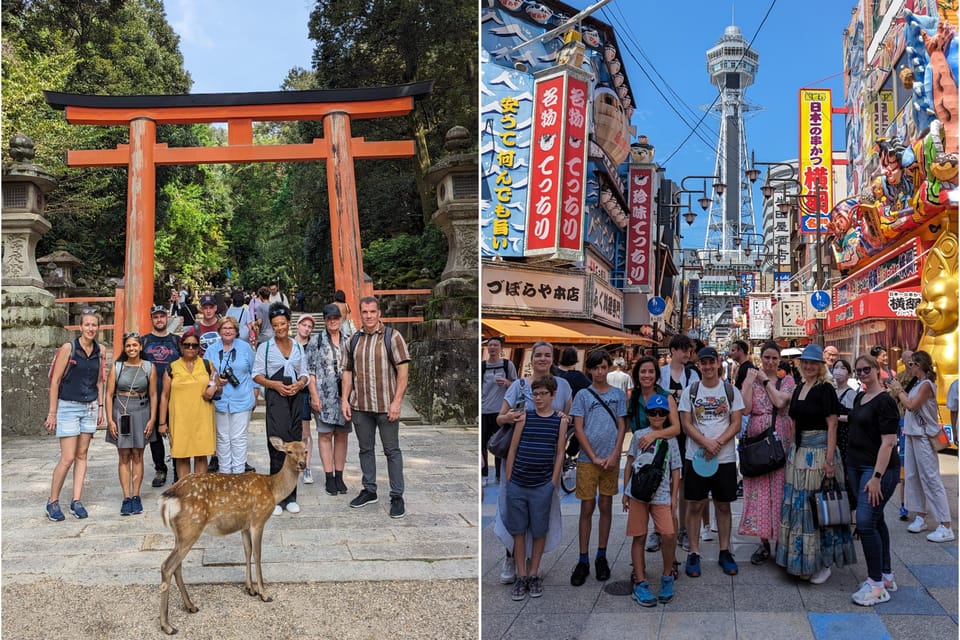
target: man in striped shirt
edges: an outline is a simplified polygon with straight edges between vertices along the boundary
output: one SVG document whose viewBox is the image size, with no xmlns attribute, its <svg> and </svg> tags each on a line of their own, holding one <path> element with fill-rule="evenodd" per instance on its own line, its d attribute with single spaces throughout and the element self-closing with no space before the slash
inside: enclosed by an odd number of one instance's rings
<svg viewBox="0 0 960 640">
<path fill-rule="evenodd" d="M 409 354 L 405 341 L 399 332 L 388 328 L 381 322 L 379 303 L 375 297 L 369 296 L 360 299 L 361 329 L 344 350 L 342 373 L 342 413 L 347 420 L 352 420 L 357 435 L 363 488 L 360 493 L 349 505 L 356 509 L 377 501 L 375 438 L 378 429 L 386 458 L 390 487 L 390 518 L 401 518 L 405 515 L 402 453 L 399 446 L 399 421 L 402 398 L 407 387 Z"/>
</svg>

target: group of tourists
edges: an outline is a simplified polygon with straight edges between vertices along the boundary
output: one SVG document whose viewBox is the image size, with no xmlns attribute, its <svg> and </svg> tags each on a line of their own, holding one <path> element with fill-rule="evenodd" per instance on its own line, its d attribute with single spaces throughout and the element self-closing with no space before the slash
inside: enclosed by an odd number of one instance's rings
<svg viewBox="0 0 960 640">
<path fill-rule="evenodd" d="M 739 567 L 731 550 L 732 503 L 742 495 L 743 507 L 737 534 L 760 539 L 750 564 L 774 562 L 795 577 L 820 585 L 829 579 L 833 568 L 856 564 L 857 538 L 867 565 L 867 578 L 851 599 L 864 607 L 887 601 L 897 588 L 891 565 L 889 530 L 883 512 L 903 476 L 902 521 L 916 514 L 907 530 L 916 533 L 932 529 L 926 539 L 937 543 L 955 540 L 931 429 L 939 429 L 934 364 L 925 351 L 904 352 L 902 374 L 892 372 L 883 345 L 856 357 L 852 365 L 832 346 L 806 345 L 797 359 L 796 372 L 782 365 L 780 345 L 769 341 L 759 349 L 759 367 L 753 362 L 751 345 L 741 340 L 733 344 L 725 374 L 722 356 L 710 345 L 697 349 L 686 335 L 671 340 L 669 362 L 660 365 L 652 356 L 638 358 L 626 394 L 607 374 L 619 364 L 602 348 L 586 354 L 584 374 L 576 371 L 577 351 L 564 348 L 557 368 L 553 368 L 554 346 L 543 341 L 533 345 L 530 376 L 518 377 L 514 364 L 502 356 L 503 340 L 490 337 L 482 370 L 483 466 L 488 475 L 486 445 L 498 429 L 513 429 L 510 449 L 504 461 L 496 460 L 497 478 L 503 477 L 494 530 L 507 548 L 499 579 L 512 586 L 513 600 L 542 596 L 543 581 L 539 571 L 542 554 L 559 544 L 560 520 L 557 486 L 569 440 L 579 446 L 575 492 L 581 503 L 578 531 L 580 555 L 569 582 L 582 586 L 591 572 L 590 545 L 594 511 L 600 511 L 593 571 L 597 580 L 608 580 L 612 572 L 605 552 L 612 521 L 612 501 L 623 481 L 622 509 L 627 512 L 626 534 L 633 538 L 631 550 L 633 597 L 641 606 L 655 606 L 673 599 L 677 546 L 688 552 L 683 571 L 692 579 L 701 576 L 700 539 L 719 538 L 718 564 L 725 575 L 738 575 Z M 763 440 L 772 436 L 783 447 L 779 462 L 741 475 L 738 442 Z M 852 515 L 847 522 L 820 521 L 811 503 L 833 484 L 844 492 Z M 646 575 L 644 552 L 662 551 L 663 561 L 657 594 Z M 621 478 L 620 457 L 627 429 L 632 435 Z"/>
<path fill-rule="evenodd" d="M 152 332 L 143 336 L 135 332 L 122 334 L 122 352 L 109 368 L 104 347 L 96 341 L 100 320 L 93 308 L 82 311 L 79 337 L 59 347 L 51 371 L 49 410 L 44 426 L 59 438 L 60 459 L 54 470 L 46 516 L 55 522 L 66 519 L 58 502 L 67 473 L 73 467 L 73 489 L 69 512 L 79 519 L 89 515 L 81 500 L 89 446 L 99 426 L 106 428 L 106 441 L 118 447 L 118 473 L 123 495 L 120 516 L 143 513 L 141 490 L 144 473 L 144 450 L 149 445 L 156 472 L 151 486 L 163 487 L 168 477 L 164 437 L 168 437 L 175 481 L 191 473 L 216 472 L 234 474 L 256 471 L 246 461 L 250 418 L 262 391 L 266 412 L 266 435 L 288 441 L 302 440 L 312 450 L 311 418 L 316 420 L 318 450 L 325 476 L 325 492 L 332 497 L 348 493 L 343 478 L 350 432 L 356 428 L 363 487 L 349 505 L 355 509 L 377 502 L 375 440 L 378 429 L 388 465 L 392 519 L 405 517 L 402 453 L 399 446 L 400 404 L 406 389 L 409 354 L 403 335 L 381 322 L 378 299 L 369 296 L 360 300 L 361 329 L 347 334 L 343 327 L 347 306 L 342 291 L 323 310 L 323 328 L 315 335 L 313 314 L 302 313 L 294 330 L 291 309 L 280 297 L 270 303 L 272 290 L 262 287 L 253 313 L 240 291 L 233 297 L 230 309 L 220 315 L 214 295 L 203 294 L 194 321 L 178 335 L 170 331 L 171 310 L 181 304 L 175 291 L 170 304 L 151 308 Z M 296 488 L 275 506 L 274 515 L 300 512 Z M 271 476 L 282 469 L 285 455 L 268 446 Z M 314 483 L 308 460 L 303 483 Z"/>
</svg>

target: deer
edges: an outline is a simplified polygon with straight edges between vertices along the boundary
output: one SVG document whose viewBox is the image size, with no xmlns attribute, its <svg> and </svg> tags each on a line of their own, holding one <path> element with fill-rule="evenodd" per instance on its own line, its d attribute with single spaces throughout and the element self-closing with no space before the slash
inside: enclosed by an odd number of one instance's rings
<svg viewBox="0 0 960 640">
<path fill-rule="evenodd" d="M 174 575 L 187 613 L 195 613 L 199 610 L 189 598 L 182 577 L 182 562 L 205 529 L 216 535 L 227 535 L 240 530 L 245 554 L 245 591 L 251 596 L 259 596 L 264 603 L 273 601 L 264 588 L 261 566 L 261 545 L 264 526 L 273 513 L 276 504 L 291 492 L 297 484 L 300 472 L 306 468 L 307 447 L 300 441 L 286 443 L 278 437 L 269 437 L 270 446 L 286 453 L 284 465 L 278 473 L 269 476 L 255 473 L 233 474 L 206 473 L 188 475 L 163 492 L 158 503 L 163 524 L 172 529 L 176 546 L 161 565 L 160 606 L 160 621 L 162 630 L 168 635 L 176 634 L 178 630 L 170 625 L 168 611 L 170 579 Z M 251 577 L 251 550 L 256 563 L 257 585 L 254 589 Z"/>
</svg>

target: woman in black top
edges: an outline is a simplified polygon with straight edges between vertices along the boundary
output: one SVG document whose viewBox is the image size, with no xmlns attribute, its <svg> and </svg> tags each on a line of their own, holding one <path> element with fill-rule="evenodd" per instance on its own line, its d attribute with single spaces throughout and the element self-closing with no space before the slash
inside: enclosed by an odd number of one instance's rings
<svg viewBox="0 0 960 640">
<path fill-rule="evenodd" d="M 868 571 L 868 578 L 852 597 L 854 602 L 863 606 L 870 606 L 890 599 L 888 590 L 896 590 L 891 564 L 890 539 L 883 512 L 885 505 L 896 489 L 899 479 L 899 456 L 897 450 L 897 440 L 899 413 L 896 403 L 880 382 L 880 368 L 873 356 L 860 356 L 855 363 L 855 371 L 864 388 L 857 396 L 848 417 L 849 431 L 847 458 L 847 470 L 851 485 L 857 492 L 857 527 Z"/>
<path fill-rule="evenodd" d="M 808 579 L 814 584 L 822 584 L 830 577 L 831 565 L 842 566 L 855 563 L 856 557 L 849 526 L 814 528 L 808 496 L 819 491 L 824 478 L 835 478 L 842 488 L 844 480 L 836 444 L 838 416 L 840 408 L 835 390 L 828 380 L 821 346 L 813 344 L 806 347 L 800 357 L 801 382 L 795 389 L 789 407 L 789 416 L 795 420 L 795 442 L 788 456 L 784 486 L 784 498 L 776 556 L 777 564 L 787 569 L 788 573 Z"/>
</svg>

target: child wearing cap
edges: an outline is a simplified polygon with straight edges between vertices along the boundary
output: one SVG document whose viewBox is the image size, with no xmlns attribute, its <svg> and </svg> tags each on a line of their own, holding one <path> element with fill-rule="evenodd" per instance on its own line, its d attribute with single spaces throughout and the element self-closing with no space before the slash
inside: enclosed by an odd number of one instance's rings
<svg viewBox="0 0 960 640">
<path fill-rule="evenodd" d="M 623 480 L 625 489 L 622 500 L 623 510 L 628 513 L 626 536 L 632 536 L 631 554 L 635 578 L 633 597 L 642 607 L 655 607 L 658 601 L 665 604 L 672 599 L 674 583 L 673 571 L 677 538 L 674 524 L 673 511 L 679 499 L 679 490 L 681 459 L 676 439 L 658 440 L 652 445 L 641 450 L 640 442 L 644 434 L 663 430 L 670 412 L 667 396 L 658 393 L 651 396 L 646 403 L 646 413 L 650 426 L 639 429 L 634 435 L 628 451 Z M 648 464 L 655 455 L 657 446 L 668 446 L 667 468 L 660 485 L 649 503 L 640 501 L 629 495 L 630 477 L 635 461 Z M 654 597 L 650 590 L 650 585 L 645 576 L 644 547 L 649 516 L 653 517 L 655 532 L 660 535 L 663 566 L 658 597 Z"/>
</svg>

